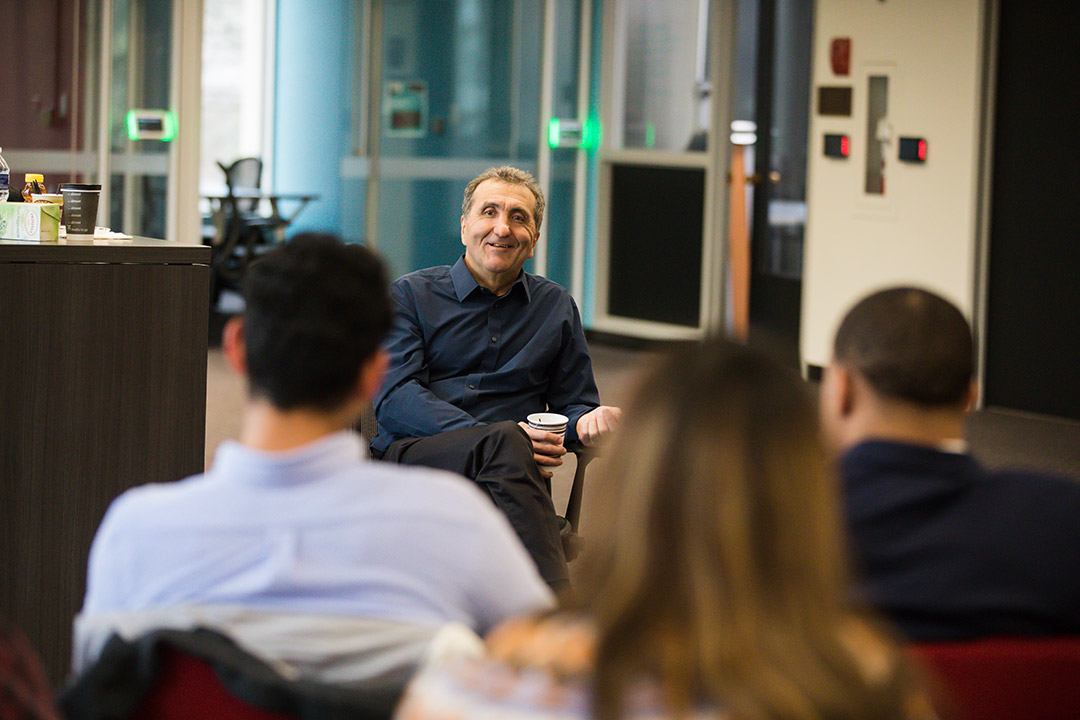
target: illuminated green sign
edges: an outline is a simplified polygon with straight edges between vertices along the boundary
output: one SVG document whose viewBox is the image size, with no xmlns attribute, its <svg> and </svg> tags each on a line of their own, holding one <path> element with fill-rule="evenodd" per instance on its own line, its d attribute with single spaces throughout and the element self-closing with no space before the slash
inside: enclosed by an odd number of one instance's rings
<svg viewBox="0 0 1080 720">
<path fill-rule="evenodd" d="M 572 148 L 593 151 L 599 147 L 601 135 L 600 122 L 594 117 L 589 117 L 583 122 L 571 119 L 550 118 L 548 126 L 548 143 L 551 148 Z"/>
<path fill-rule="evenodd" d="M 127 112 L 126 123 L 128 136 L 131 141 L 148 140 L 158 140 L 164 142 L 172 141 L 176 137 L 177 125 L 175 115 L 171 111 L 154 109 L 134 109 Z"/>
</svg>

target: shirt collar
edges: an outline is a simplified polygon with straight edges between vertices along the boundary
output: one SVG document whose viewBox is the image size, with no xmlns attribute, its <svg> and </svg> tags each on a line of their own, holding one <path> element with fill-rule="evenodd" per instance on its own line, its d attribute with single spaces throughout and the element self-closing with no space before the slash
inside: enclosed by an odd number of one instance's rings
<svg viewBox="0 0 1080 720">
<path fill-rule="evenodd" d="M 256 450 L 235 440 L 227 440 L 218 447 L 210 473 L 229 480 L 260 484 L 295 484 L 313 481 L 338 471 L 343 467 L 366 459 L 368 454 L 365 440 L 353 430 L 342 430 L 325 436 L 292 450 L 281 452 L 269 452 Z"/>
<path fill-rule="evenodd" d="M 465 263 L 464 253 L 451 269 L 450 274 L 458 301 L 463 302 L 469 295 L 480 287 Z M 526 302 L 530 302 L 531 296 L 530 284 L 531 276 L 522 270 L 508 292 L 507 296 L 514 291 L 514 287 L 520 285 L 523 290 Z"/>
<path fill-rule="evenodd" d="M 978 474 L 978 463 L 968 454 L 957 453 L 942 449 L 937 446 L 917 445 L 878 439 L 868 439 L 848 449 L 840 458 L 841 475 L 849 482 L 863 478 L 874 478 L 882 475 L 887 469 L 911 476 L 947 478 L 949 483 L 966 482 Z"/>
</svg>

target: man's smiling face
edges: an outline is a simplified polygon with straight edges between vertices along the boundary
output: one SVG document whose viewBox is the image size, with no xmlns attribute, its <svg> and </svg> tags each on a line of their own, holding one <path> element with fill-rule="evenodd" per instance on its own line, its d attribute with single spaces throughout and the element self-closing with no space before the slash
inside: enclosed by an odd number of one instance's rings
<svg viewBox="0 0 1080 720">
<path fill-rule="evenodd" d="M 509 184 L 490 178 L 479 184 L 475 189 L 467 216 L 461 217 L 461 233 L 466 265 L 479 284 L 500 295 L 506 292 L 517 278 L 525 261 L 533 255 L 537 238 L 534 210 L 536 201 L 530 190 L 523 185 Z"/>
</svg>

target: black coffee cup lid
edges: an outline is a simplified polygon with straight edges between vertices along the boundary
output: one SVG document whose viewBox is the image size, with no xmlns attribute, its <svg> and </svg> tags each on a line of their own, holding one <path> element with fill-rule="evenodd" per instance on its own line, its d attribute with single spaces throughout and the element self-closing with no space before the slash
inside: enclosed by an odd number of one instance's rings
<svg viewBox="0 0 1080 720">
<path fill-rule="evenodd" d="M 101 184 L 77 183 L 62 183 L 60 186 L 61 193 L 64 190 L 101 190 Z"/>
</svg>

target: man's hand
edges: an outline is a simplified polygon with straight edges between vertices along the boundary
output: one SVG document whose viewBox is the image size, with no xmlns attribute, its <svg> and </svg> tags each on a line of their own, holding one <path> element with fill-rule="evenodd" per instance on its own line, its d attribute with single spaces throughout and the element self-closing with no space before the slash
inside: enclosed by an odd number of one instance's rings
<svg viewBox="0 0 1080 720">
<path fill-rule="evenodd" d="M 557 467 L 563 464 L 562 456 L 566 454 L 562 436 L 549 432 L 532 428 L 525 422 L 519 422 L 519 426 L 525 430 L 532 442 L 535 460 L 543 477 L 550 478 L 554 474 L 545 467 Z"/>
<path fill-rule="evenodd" d="M 579 417 L 576 427 L 579 440 L 587 447 L 594 447 L 615 430 L 621 422 L 622 412 L 620 408 L 609 406 L 600 406 Z"/>
</svg>

